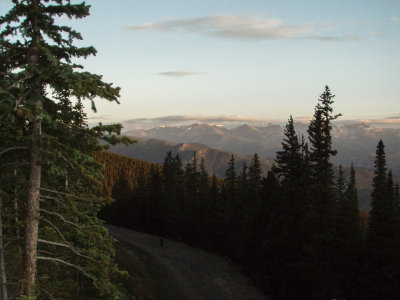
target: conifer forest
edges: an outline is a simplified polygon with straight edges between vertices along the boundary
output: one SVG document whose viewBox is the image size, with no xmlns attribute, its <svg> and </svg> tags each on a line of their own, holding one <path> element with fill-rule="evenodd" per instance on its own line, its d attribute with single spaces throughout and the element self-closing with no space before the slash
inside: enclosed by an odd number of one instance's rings
<svg viewBox="0 0 400 300">
<path fill-rule="evenodd" d="M 90 103 L 92 111 L 96 110 L 96 101 L 118 102 L 120 88 L 103 81 L 102 76 L 85 71 L 74 59 L 97 54 L 95 48 L 75 46 L 83 37 L 71 27 L 58 25 L 56 19 L 63 16 L 73 19 L 88 17 L 90 7 L 84 3 L 74 4 L 66 0 L 13 0 L 13 9 L 0 15 L 0 282 L 1 300 L 89 299 L 119 299 L 120 279 L 128 275 L 114 261 L 114 247 L 104 223 L 111 224 L 172 239 L 230 258 L 271 299 L 362 299 L 381 300 L 400 299 L 400 187 L 386 162 L 384 140 L 377 141 L 371 208 L 370 212 L 359 210 L 355 169 L 332 166 L 331 158 L 337 154 L 332 147 L 332 125 L 342 115 L 333 113 L 334 96 L 327 85 L 316 102 L 306 136 L 298 136 L 294 119 L 290 116 L 286 124 L 280 150 L 276 154 L 273 168 L 266 174 L 262 173 L 258 155 L 254 154 L 252 160 L 238 167 L 233 154 L 226 164 L 225 178 L 218 178 L 206 170 L 204 159 L 195 155 L 185 166 L 178 155 L 166 152 L 162 166 L 107 152 L 108 146 L 119 143 L 130 144 L 135 141 L 121 135 L 121 124 L 89 126 L 83 103 Z"/>
</svg>

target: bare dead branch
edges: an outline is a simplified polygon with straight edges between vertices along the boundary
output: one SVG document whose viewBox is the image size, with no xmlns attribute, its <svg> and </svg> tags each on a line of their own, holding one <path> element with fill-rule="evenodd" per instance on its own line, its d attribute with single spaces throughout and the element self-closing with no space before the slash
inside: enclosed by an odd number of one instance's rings
<svg viewBox="0 0 400 300">
<path fill-rule="evenodd" d="M 40 211 L 41 211 L 48 214 L 56 216 L 61 219 L 64 223 L 69 224 L 79 229 L 80 229 L 83 227 L 78 224 L 72 222 L 64 218 L 62 215 L 55 212 L 49 211 L 41 208 Z"/>
<path fill-rule="evenodd" d="M 63 155 L 61 155 L 61 156 L 66 163 L 73 169 L 75 169 L 74 165 Z"/>
<path fill-rule="evenodd" d="M 54 300 L 54 299 L 50 293 L 46 290 L 42 288 L 41 290 L 48 296 L 50 300 Z"/>
<path fill-rule="evenodd" d="M 8 163 L 0 165 L 0 169 L 1 168 L 13 166 L 23 166 L 30 165 L 30 163 L 28 162 L 22 163 L 16 162 L 12 162 L 14 163 Z"/>
<path fill-rule="evenodd" d="M 37 259 L 40 260 L 44 260 L 56 262 L 72 267 L 76 269 L 82 273 L 82 274 L 91 279 L 96 282 L 96 278 L 92 275 L 87 273 L 83 268 L 79 266 L 68 262 L 58 258 L 45 257 L 41 256 L 37 256 Z"/>
<path fill-rule="evenodd" d="M 67 241 L 61 232 L 58 228 L 58 227 L 53 224 L 52 222 L 41 216 L 40 218 L 46 222 L 55 229 L 62 239 L 66 242 L 67 242 Z"/>
<path fill-rule="evenodd" d="M 0 152 L 0 156 L 7 152 L 15 150 L 25 150 L 29 149 L 28 147 L 24 147 L 20 146 L 22 147 L 10 147 L 1 151 Z"/>
<path fill-rule="evenodd" d="M 64 207 L 66 207 L 65 203 L 62 202 L 62 200 L 61 202 L 59 198 L 49 196 L 41 195 L 40 194 L 40 198 L 43 200 L 47 199 L 49 200 L 53 200 L 57 202 L 59 204 Z"/>
<path fill-rule="evenodd" d="M 40 189 L 47 192 L 59 194 L 64 196 L 68 196 L 76 199 L 81 200 L 88 202 L 93 202 L 93 201 L 86 198 L 84 198 L 68 193 L 66 193 L 55 190 L 44 188 L 41 187 Z"/>
<path fill-rule="evenodd" d="M 81 252 L 75 249 L 70 243 L 66 242 L 65 244 L 63 243 L 56 242 L 40 239 L 37 240 L 39 241 L 37 242 L 42 243 L 55 246 L 67 248 L 69 249 L 77 255 L 79 256 L 87 259 L 94 262 L 98 262 L 99 263 L 101 261 L 97 261 L 90 257 L 81 253 Z"/>
</svg>

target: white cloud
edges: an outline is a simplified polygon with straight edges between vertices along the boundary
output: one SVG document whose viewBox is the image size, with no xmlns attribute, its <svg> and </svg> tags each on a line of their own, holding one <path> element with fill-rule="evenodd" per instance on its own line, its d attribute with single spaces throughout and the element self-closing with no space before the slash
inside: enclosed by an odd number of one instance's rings
<svg viewBox="0 0 400 300">
<path fill-rule="evenodd" d="M 273 18 L 271 19 L 264 19 L 259 17 L 253 16 L 217 15 L 197 18 L 174 19 L 158 22 L 141 24 L 141 25 L 128 26 L 127 29 L 136 31 L 143 30 L 151 30 L 163 32 L 168 32 L 181 30 L 193 33 L 207 35 L 216 37 L 236 39 L 251 39 L 255 40 L 274 39 L 312 39 L 330 41 L 335 40 L 356 39 L 357 37 L 351 34 L 339 37 L 333 36 L 326 36 L 315 33 L 318 25 L 312 24 L 285 25 L 282 20 Z M 324 27 L 324 25 L 319 25 L 319 27 Z"/>
<path fill-rule="evenodd" d="M 203 72 L 199 72 L 183 70 L 178 70 L 176 71 L 171 71 L 158 73 L 157 75 L 167 76 L 174 77 L 183 77 L 193 75 L 205 74 Z"/>
<path fill-rule="evenodd" d="M 393 23 L 399 23 L 399 18 L 395 17 L 392 17 L 391 20 Z"/>
</svg>

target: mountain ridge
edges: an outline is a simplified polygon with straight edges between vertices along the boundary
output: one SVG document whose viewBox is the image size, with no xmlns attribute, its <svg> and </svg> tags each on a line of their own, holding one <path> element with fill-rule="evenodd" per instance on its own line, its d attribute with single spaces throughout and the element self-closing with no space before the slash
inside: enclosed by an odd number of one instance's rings
<svg viewBox="0 0 400 300">
<path fill-rule="evenodd" d="M 146 138 L 152 138 L 172 141 L 182 143 L 199 143 L 223 151 L 228 151 L 246 155 L 252 155 L 255 153 L 270 160 L 274 159 L 277 151 L 281 149 L 281 144 L 283 137 L 284 126 L 274 124 L 270 124 L 266 126 L 255 126 L 244 124 L 235 128 L 229 129 L 219 125 L 211 125 L 204 123 L 196 123 L 191 125 L 179 126 L 161 126 L 146 130 L 125 131 L 125 135 Z M 379 128 L 362 122 L 355 124 L 347 124 L 334 127 L 332 131 L 333 141 L 333 148 L 339 151 L 336 157 L 332 157 L 333 163 L 349 167 L 352 163 L 357 167 L 372 169 L 374 165 L 375 151 L 379 139 L 382 139 L 386 147 L 386 153 L 387 163 L 394 173 L 400 174 L 400 128 Z M 294 123 L 299 136 L 307 136 L 307 131 L 308 125 L 305 123 Z"/>
</svg>

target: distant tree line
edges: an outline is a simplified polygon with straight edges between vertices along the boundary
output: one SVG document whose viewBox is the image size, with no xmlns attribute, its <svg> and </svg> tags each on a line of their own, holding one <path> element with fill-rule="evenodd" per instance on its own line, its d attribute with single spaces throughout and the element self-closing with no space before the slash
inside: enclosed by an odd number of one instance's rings
<svg viewBox="0 0 400 300">
<path fill-rule="evenodd" d="M 234 156 L 229 160 L 223 181 L 207 174 L 203 159 L 198 160 L 195 154 L 190 162 L 184 167 L 179 156 L 168 152 L 162 165 L 128 166 L 126 158 L 103 153 L 103 160 L 108 155 L 107 169 L 117 168 L 118 180 L 105 186 L 117 202 L 102 210 L 101 215 L 106 221 L 114 224 L 171 238 L 230 257 L 273 299 L 397 299 L 400 288 L 398 284 L 400 277 L 400 232 L 399 185 L 394 185 L 391 172 L 387 171 L 383 144 L 381 140 L 377 147 L 372 197 L 372 209 L 369 215 L 359 211 L 354 167 L 350 168 L 348 178 L 340 165 L 338 175 L 334 176 L 333 168 L 330 158 L 337 153 L 332 148 L 331 123 L 340 115 L 333 115 L 333 96 L 327 86 L 318 103 L 308 129 L 308 144 L 304 137 L 297 135 L 292 117 L 287 121 L 282 147 L 277 153 L 274 168 L 263 177 L 258 156 L 254 155 L 248 166 L 245 162 L 240 170 L 236 170 Z M 128 171 L 131 167 L 136 176 L 123 176 Z"/>
</svg>

